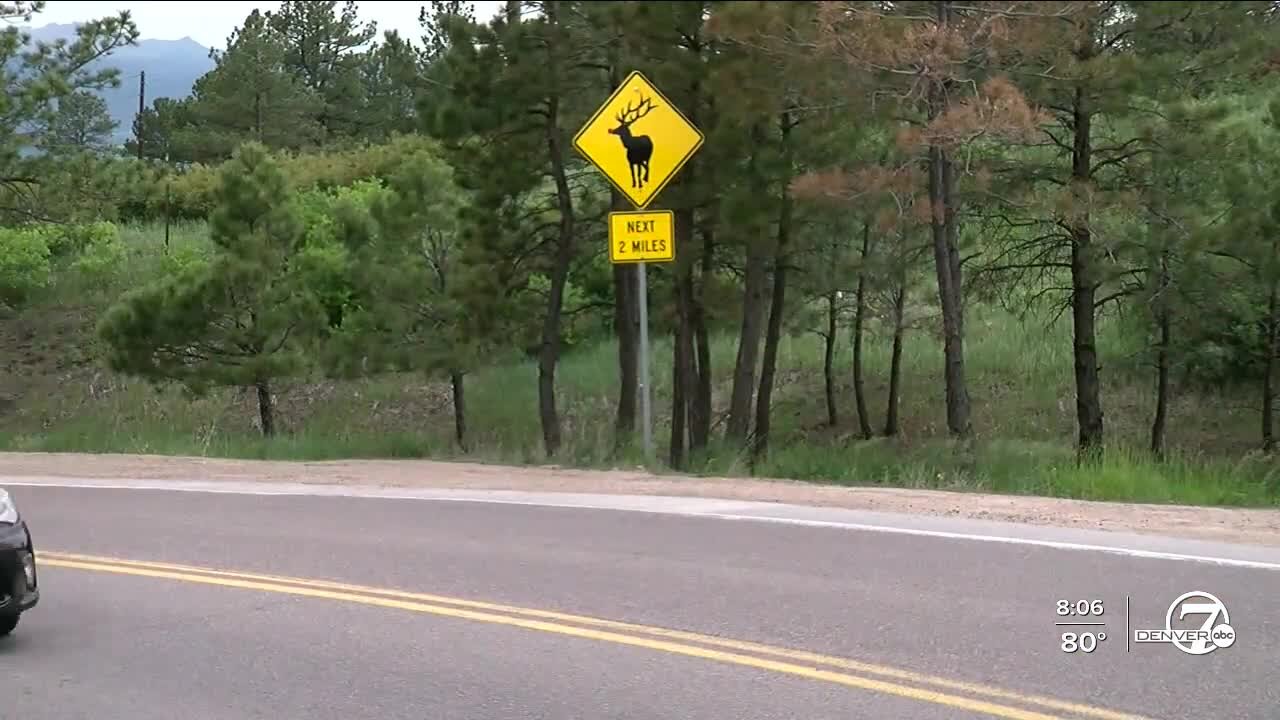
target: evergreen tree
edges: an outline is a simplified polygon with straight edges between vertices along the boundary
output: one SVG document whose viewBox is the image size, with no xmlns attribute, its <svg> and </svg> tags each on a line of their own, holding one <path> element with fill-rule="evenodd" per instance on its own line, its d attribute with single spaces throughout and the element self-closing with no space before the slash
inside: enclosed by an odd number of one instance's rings
<svg viewBox="0 0 1280 720">
<path fill-rule="evenodd" d="M 712 424 L 712 375 L 709 320 L 705 300 L 713 282 L 716 264 L 716 234 L 715 209 L 720 193 L 715 161 L 708 158 L 721 148 L 712 140 L 684 165 L 678 177 L 662 191 L 661 204 L 674 210 L 676 260 L 660 270 L 671 294 L 670 313 L 673 318 L 671 423 L 668 456 L 672 467 L 683 468 L 690 453 L 706 449 Z M 717 61 L 717 43 L 706 26 L 715 3 L 703 2 L 622 3 L 618 9 L 617 26 L 626 30 L 620 36 L 625 58 L 633 69 L 641 69 L 681 111 L 687 119 L 706 133 L 716 124 L 708 82 Z"/>
<path fill-rule="evenodd" d="M 285 72 L 316 98 L 308 119 L 321 129 L 325 140 L 356 136 L 367 121 L 362 116 L 364 92 L 360 82 L 360 69 L 369 57 L 357 51 L 372 41 L 377 32 L 376 22 L 359 22 L 357 4 L 351 0 L 340 3 L 333 1 L 287 0 L 265 15 L 270 33 L 281 49 L 280 61 Z"/>
<path fill-rule="evenodd" d="M 1041 285 L 1056 285 L 1059 269 L 1067 275 L 1070 293 L 1059 307 L 1071 310 L 1078 444 L 1081 458 L 1095 455 L 1104 445 L 1105 436 L 1096 317 L 1103 308 L 1138 290 L 1133 273 L 1150 259 L 1143 251 L 1131 259 L 1116 251 L 1123 239 L 1103 230 L 1108 212 L 1131 206 L 1127 167 L 1162 150 L 1138 130 L 1144 115 L 1158 112 L 1163 103 L 1225 86 L 1255 52 L 1260 38 L 1253 21 L 1264 3 L 1234 2 L 1105 2 L 1041 3 L 1015 20 L 1022 44 L 1002 57 L 1002 66 L 1024 88 L 1032 102 L 1049 113 L 1051 121 L 1042 125 L 1036 154 L 1014 156 L 1005 186 L 1014 202 L 1003 204 L 988 197 L 989 205 L 1017 231 L 1009 234 L 1010 243 L 984 261 L 980 273 L 1012 273 L 1010 280 L 1042 298 Z M 996 19 L 1005 8 L 994 7 L 987 13 Z"/>
<path fill-rule="evenodd" d="M 137 31 L 127 11 L 114 17 L 90 21 L 77 26 L 75 39 L 49 42 L 32 42 L 30 35 L 7 21 L 20 20 L 27 22 L 44 8 L 45 2 L 0 2 L 0 21 L 7 24 L 0 28 L 0 221 L 50 218 L 49 210 L 39 202 L 37 190 L 51 171 L 48 157 L 32 152 L 40 137 L 30 131 L 53 116 L 60 100 L 78 92 L 118 86 L 119 74 L 115 69 L 101 69 L 98 62 L 120 47 L 131 45 L 137 39 Z"/>
<path fill-rule="evenodd" d="M 277 428 L 271 382 L 305 369 L 308 350 L 305 340 L 324 327 L 327 319 L 316 288 L 308 283 L 303 245 L 304 228 L 290 199 L 290 187 L 281 169 L 260 144 L 252 143 L 240 147 L 222 172 L 209 231 L 217 251 L 209 262 L 187 266 L 184 270 L 130 292 L 104 315 L 98 330 L 108 347 L 107 362 L 113 370 L 154 381 L 175 380 L 197 395 L 215 386 L 237 386 L 256 390 L 261 433 L 272 437 Z"/>
<path fill-rule="evenodd" d="M 582 61 L 585 52 L 578 3 L 554 2 L 528 3 L 510 2 L 506 13 L 481 26 L 454 15 L 444 16 L 448 50 L 441 59 L 450 84 L 449 96 L 424 119 L 437 135 L 444 139 L 459 173 L 459 182 L 474 198 L 465 225 L 467 265 L 475 270 L 464 273 L 463 292 L 482 309 L 472 321 L 486 325 L 475 330 L 487 338 L 507 333 L 506 323 L 495 323 L 485 316 L 521 305 L 515 298 L 523 293 L 542 300 L 537 345 L 539 414 L 545 454 L 554 457 L 562 447 L 561 422 L 555 387 L 556 372 L 563 345 L 566 288 L 579 251 L 582 190 L 571 176 L 569 163 L 582 164 L 573 157 L 569 139 L 588 115 L 580 89 L 592 85 Z M 525 9 L 537 10 L 537 17 L 525 18 Z"/>
<path fill-rule="evenodd" d="M 419 53 L 411 44 L 393 31 L 386 34 L 382 43 L 364 55 L 358 68 L 363 95 L 363 107 L 359 121 L 360 136 L 377 142 L 384 141 L 393 134 L 414 132 L 418 127 L 417 105 L 421 90 Z"/>
<path fill-rule="evenodd" d="M 60 98 L 41 124 L 39 146 L 43 150 L 57 154 L 69 154 L 81 152 L 101 153 L 109 148 L 117 123 L 110 117 L 106 102 L 96 93 L 85 91 L 79 91 Z"/>
<path fill-rule="evenodd" d="M 461 449 L 467 447 L 464 375 L 478 360 L 480 341 L 463 331 L 466 308 L 454 289 L 461 250 L 458 222 L 465 201 L 454 182 L 452 169 L 432 150 L 420 150 L 402 159 L 385 189 L 377 193 L 368 211 L 348 205 L 339 215 L 342 239 L 351 250 L 358 299 L 355 310 L 344 317 L 337 342 L 343 366 L 370 373 L 392 370 L 442 374 L 450 379 L 455 421 L 455 438 Z"/>
<path fill-rule="evenodd" d="M 1017 139 L 1032 133 L 1040 119 L 1017 88 L 1004 77 L 994 62 L 1002 53 L 1024 50 L 1020 45 L 1035 40 L 1009 29 L 1020 20 L 1002 14 L 1011 3 L 906 2 L 890 4 L 852 2 L 823 4 L 809 39 L 791 43 L 797 52 L 817 52 L 852 69 L 848 83 L 850 91 L 896 107 L 898 145 L 914 154 L 914 161 L 928 170 L 926 182 L 938 301 L 941 310 L 947 426 L 952 437 L 965 441 L 975 437 L 964 352 L 964 288 L 961 253 L 964 189 L 956 155 L 1002 139 Z"/>
<path fill-rule="evenodd" d="M 198 80 L 193 89 L 193 114 L 197 130 L 193 135 L 192 153 L 197 160 L 224 159 L 243 141 L 248 140 L 260 143 L 270 149 L 297 149 L 316 145 L 323 137 L 322 127 L 314 120 L 319 114 L 321 98 L 294 75 L 286 64 L 287 47 L 271 32 L 266 16 L 255 9 L 231 36 L 224 51 L 212 51 L 216 67 Z"/>
<path fill-rule="evenodd" d="M 1275 420 L 1276 373 L 1280 358 L 1280 194 L 1275 190 L 1280 184 L 1280 90 L 1274 90 L 1269 102 L 1242 115 L 1220 130 L 1218 148 L 1228 148 L 1230 162 L 1223 172 L 1225 197 L 1230 199 L 1231 213 L 1208 251 L 1228 262 L 1213 289 L 1220 293 L 1218 318 L 1222 320 L 1215 339 L 1235 345 L 1239 356 L 1233 364 L 1241 377 L 1258 383 L 1261 449 L 1273 454 L 1278 444 Z M 1235 308 L 1222 301 L 1237 298 Z"/>
<path fill-rule="evenodd" d="M 197 125 L 194 116 L 194 99 L 189 96 L 180 100 L 169 98 L 156 98 L 150 107 L 145 108 L 134 117 L 132 137 L 125 142 L 125 156 L 138 157 L 138 141 L 142 142 L 144 158 L 174 162 L 192 162 L 196 160 L 192 145 L 198 145 L 200 129 Z"/>
</svg>

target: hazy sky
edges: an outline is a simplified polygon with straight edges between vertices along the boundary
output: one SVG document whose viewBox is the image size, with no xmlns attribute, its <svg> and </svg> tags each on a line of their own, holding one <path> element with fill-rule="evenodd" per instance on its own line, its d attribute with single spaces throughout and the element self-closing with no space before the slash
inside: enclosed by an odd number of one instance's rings
<svg viewBox="0 0 1280 720">
<path fill-rule="evenodd" d="M 49 0 L 44 11 L 32 18 L 32 25 L 75 23 L 114 14 L 122 10 L 129 10 L 142 38 L 173 40 L 189 37 L 207 47 L 223 48 L 227 38 L 254 8 L 268 10 L 278 8 L 279 2 L 232 1 L 212 2 L 183 2 L 154 0 L 149 2 L 71 1 Z M 397 29 L 402 37 L 417 41 L 421 35 L 417 19 L 422 2 L 364 1 L 356 3 L 361 20 L 376 21 L 379 35 L 385 30 Z M 500 2 L 473 2 L 478 19 L 487 19 L 504 4 Z"/>
</svg>

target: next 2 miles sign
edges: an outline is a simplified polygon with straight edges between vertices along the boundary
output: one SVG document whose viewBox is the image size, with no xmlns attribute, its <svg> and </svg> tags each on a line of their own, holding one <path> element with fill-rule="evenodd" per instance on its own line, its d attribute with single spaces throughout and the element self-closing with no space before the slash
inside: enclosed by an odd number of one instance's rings
<svg viewBox="0 0 1280 720">
<path fill-rule="evenodd" d="M 674 212 L 666 211 L 612 212 L 609 219 L 609 235 L 610 259 L 612 263 L 667 262 L 674 260 Z"/>
</svg>

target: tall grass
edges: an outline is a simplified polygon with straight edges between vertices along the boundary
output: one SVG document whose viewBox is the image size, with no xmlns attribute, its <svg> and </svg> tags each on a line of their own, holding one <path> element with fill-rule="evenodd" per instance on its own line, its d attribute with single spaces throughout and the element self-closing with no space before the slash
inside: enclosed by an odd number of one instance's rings
<svg viewBox="0 0 1280 720">
<path fill-rule="evenodd" d="M 1257 414 L 1239 397 L 1179 394 L 1171 410 L 1168 444 L 1175 452 L 1163 462 L 1154 462 L 1144 451 L 1153 402 L 1151 374 L 1137 360 L 1142 341 L 1113 319 L 1103 318 L 1100 338 L 1109 451 L 1097 465 L 1077 466 L 1072 447 L 1075 430 L 1070 326 L 976 306 L 966 319 L 966 357 L 978 442 L 972 452 L 958 452 L 946 438 L 940 347 L 927 322 L 908 334 L 904 350 L 900 436 L 865 440 L 855 436 L 848 337 L 841 337 L 837 360 L 841 427 L 825 428 L 821 340 L 797 330 L 781 343 L 770 452 L 753 474 L 838 484 L 915 487 L 1112 500 L 1255 506 L 1280 504 L 1280 471 L 1274 463 L 1246 454 L 1256 435 Z M 463 458 L 515 464 L 544 463 L 537 409 L 536 364 L 531 358 L 504 361 L 467 376 L 469 453 L 455 447 L 447 381 L 420 375 L 397 375 L 342 382 L 306 377 L 277 384 L 282 435 L 267 442 L 254 429 L 254 398 L 234 389 L 191 399 L 174 387 L 156 387 L 106 373 L 90 360 L 66 369 L 52 362 L 70 344 L 92 347 L 88 333 L 99 309 L 129 286 L 205 251 L 208 233 L 201 224 L 172 226 L 166 253 L 161 226 L 126 227 L 123 236 L 128 252 L 116 275 L 93 285 L 64 272 L 44 303 L 17 319 L 31 328 L 62 321 L 69 307 L 88 307 L 78 332 L 0 352 L 17 373 L 7 394 L 19 397 L 10 411 L 0 415 L 0 448 L 15 450 L 148 453 L 305 460 L 387 457 Z M 614 425 L 617 397 L 617 346 L 604 342 L 564 356 L 556 375 L 564 448 L 554 462 L 581 467 L 638 467 L 645 463 L 634 440 L 615 451 Z M 654 337 L 650 362 L 658 462 L 650 469 L 662 472 L 670 425 L 671 344 L 669 338 Z M 872 428 L 883 427 L 891 337 L 874 323 L 865 341 L 865 374 Z M 745 455 L 719 440 L 691 460 L 690 473 L 739 475 L 753 472 Z M 728 394 L 737 338 L 721 333 L 712 342 L 717 439 Z"/>
</svg>

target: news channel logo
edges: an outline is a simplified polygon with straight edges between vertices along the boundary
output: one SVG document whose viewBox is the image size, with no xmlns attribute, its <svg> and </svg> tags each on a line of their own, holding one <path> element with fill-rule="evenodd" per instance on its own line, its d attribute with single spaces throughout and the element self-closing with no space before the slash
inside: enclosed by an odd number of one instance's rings
<svg viewBox="0 0 1280 720">
<path fill-rule="evenodd" d="M 1191 591 L 1180 596 L 1171 603 L 1166 613 L 1164 630 L 1134 630 L 1134 643 L 1169 643 L 1186 654 L 1198 656 L 1207 655 L 1217 650 L 1231 647 L 1236 639 L 1235 629 L 1230 625 L 1230 616 L 1225 604 L 1213 594 L 1202 591 Z M 1202 622 L 1187 621 L 1188 616 L 1204 618 Z"/>
</svg>

